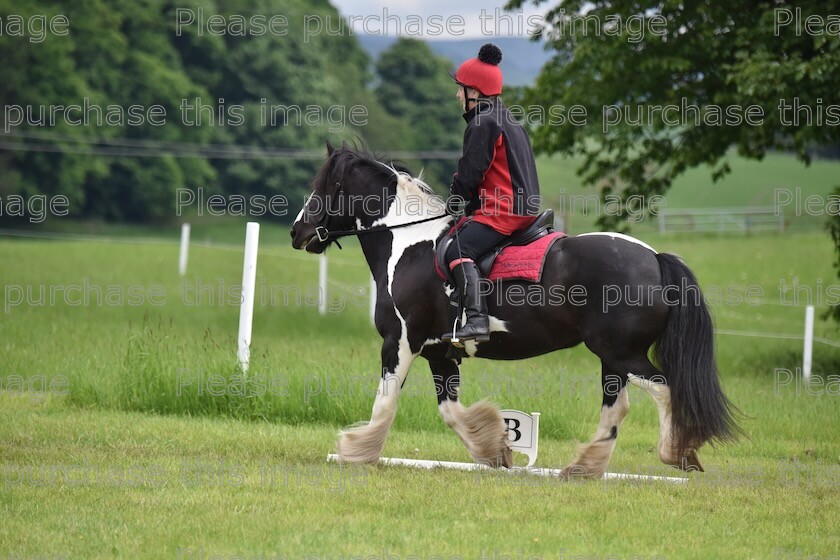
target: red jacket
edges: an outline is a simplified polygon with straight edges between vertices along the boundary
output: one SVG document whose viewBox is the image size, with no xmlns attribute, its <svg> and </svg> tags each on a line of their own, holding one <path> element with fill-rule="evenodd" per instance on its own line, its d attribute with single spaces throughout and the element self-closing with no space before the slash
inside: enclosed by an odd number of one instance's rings
<svg viewBox="0 0 840 560">
<path fill-rule="evenodd" d="M 492 100 L 480 100 L 474 108 L 464 114 L 467 126 L 464 136 L 463 154 L 458 163 L 458 169 L 450 190 L 468 201 L 465 213 L 474 215 L 474 221 L 486 224 L 506 236 L 530 224 L 539 211 L 540 200 L 538 179 L 532 148 L 527 134 L 498 97 Z"/>
</svg>

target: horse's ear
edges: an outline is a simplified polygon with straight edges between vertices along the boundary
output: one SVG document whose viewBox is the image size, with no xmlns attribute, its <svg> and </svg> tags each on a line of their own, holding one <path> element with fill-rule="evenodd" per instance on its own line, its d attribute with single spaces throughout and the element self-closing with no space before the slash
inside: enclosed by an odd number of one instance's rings
<svg viewBox="0 0 840 560">
<path fill-rule="evenodd" d="M 348 149 L 348 145 L 346 141 L 344 139 L 342 142 L 342 149 Z"/>
<path fill-rule="evenodd" d="M 328 156 L 333 154 L 332 153 L 336 150 L 335 149 L 329 141 L 328 139 L 326 142 L 326 143 L 327 152 Z"/>
</svg>

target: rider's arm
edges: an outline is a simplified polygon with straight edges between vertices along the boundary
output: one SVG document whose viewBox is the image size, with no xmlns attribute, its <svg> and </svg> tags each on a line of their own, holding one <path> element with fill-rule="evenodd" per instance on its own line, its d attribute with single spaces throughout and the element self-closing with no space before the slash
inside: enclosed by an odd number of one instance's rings
<svg viewBox="0 0 840 560">
<path fill-rule="evenodd" d="M 458 163 L 458 170 L 450 187 L 451 193 L 459 196 L 468 201 L 474 201 L 478 196 L 478 187 L 481 183 L 495 156 L 496 143 L 502 131 L 497 122 L 486 115 L 478 115 L 469 124 L 465 132 L 463 154 Z"/>
</svg>

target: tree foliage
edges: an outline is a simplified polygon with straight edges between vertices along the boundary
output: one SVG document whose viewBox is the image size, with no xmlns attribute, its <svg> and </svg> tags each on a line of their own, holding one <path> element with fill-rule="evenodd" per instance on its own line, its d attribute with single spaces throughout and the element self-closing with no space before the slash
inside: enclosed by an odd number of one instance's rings
<svg viewBox="0 0 840 560">
<path fill-rule="evenodd" d="M 190 9 L 232 21 L 234 15 L 244 17 L 282 15 L 287 23 L 282 33 L 210 34 L 206 25 L 186 25 L 176 34 L 177 4 L 164 0 L 84 0 L 60 4 L 47 0 L 0 0 L 0 18 L 6 23 L 8 16 L 67 15 L 70 33 L 38 41 L 8 33 L 0 34 L 0 105 L 39 108 L 74 104 L 164 106 L 166 125 L 72 126 L 60 118 L 56 124 L 15 125 L 0 141 L 13 149 L 0 150 L 0 197 L 63 194 L 69 198 L 72 217 L 138 221 L 158 221 L 173 217 L 177 188 L 204 189 L 206 193 L 284 195 L 293 203 L 302 200 L 321 161 L 298 157 L 221 158 L 201 153 L 189 156 L 168 147 L 252 147 L 260 149 L 322 150 L 325 141 L 353 140 L 375 150 L 452 149 L 458 146 L 460 123 L 446 61 L 433 56 L 424 43 L 399 43 L 384 56 L 379 71 L 389 73 L 376 78 L 371 61 L 351 33 L 304 33 L 305 18 L 331 18 L 334 30 L 339 13 L 327 2 L 257 0 L 249 3 L 204 0 Z M 150 157 L 89 153 L 103 144 Z M 205 105 L 201 124 L 195 123 L 195 104 Z M 353 107 L 362 110 L 353 121 L 348 114 Z M 191 107 L 186 123 L 182 103 Z M 133 146 L 156 146 L 150 153 Z M 395 84 L 401 90 L 395 94 L 385 92 Z"/>
<path fill-rule="evenodd" d="M 398 145 L 404 149 L 423 151 L 442 150 L 461 150 L 464 122 L 461 117 L 463 110 L 456 98 L 456 86 L 449 73 L 453 64 L 448 59 L 435 55 L 426 43 L 416 39 L 401 38 L 380 56 L 376 68 L 379 81 L 375 91 L 378 100 L 388 113 L 412 125 Z M 431 184 L 446 187 L 451 182 L 455 163 L 439 160 L 420 161 L 424 168 L 424 175 Z"/>
<path fill-rule="evenodd" d="M 178 115 L 179 99 L 208 95 L 206 89 L 188 78 L 180 64 L 177 52 L 169 39 L 170 31 L 164 23 L 160 3 L 149 2 L 85 0 L 60 7 L 48 2 L 6 3 L 0 9 L 5 22 L 11 13 L 28 19 L 41 14 L 65 14 L 70 22 L 70 33 L 61 37 L 46 37 L 42 42 L 31 42 L 28 38 L 5 34 L 0 39 L 0 54 L 4 78 L 0 83 L 0 104 L 31 108 L 38 124 L 13 128 L 14 132 L 36 136 L 13 137 L 9 140 L 33 145 L 44 136 L 65 147 L 86 139 L 118 139 L 170 141 L 200 143 L 210 139 L 209 129 L 172 126 L 172 118 Z M 142 219 L 159 217 L 171 212 L 175 189 L 185 185 L 187 176 L 194 183 L 202 184 L 214 180 L 214 170 L 207 160 L 185 161 L 167 155 L 140 160 L 117 157 L 94 157 L 69 149 L 55 153 L 19 149 L 5 153 L 0 161 L 7 179 L 0 184 L 0 196 L 62 193 L 68 197 L 74 216 L 97 216 L 109 219 Z M 126 108 L 132 105 L 162 105 L 168 117 L 166 126 L 112 126 L 92 113 L 89 124 L 74 125 L 59 117 L 53 125 L 42 120 L 53 106 L 83 105 L 86 99 L 89 104 L 105 108 L 110 105 Z"/>
<path fill-rule="evenodd" d="M 582 105 L 587 111 L 586 125 L 544 123 L 533 130 L 533 144 L 539 152 L 584 156 L 580 172 L 586 184 L 597 185 L 607 194 L 651 196 L 664 193 L 680 173 L 704 163 L 713 166 L 712 179 L 716 180 L 729 172 L 726 155 L 732 146 L 743 156 L 760 159 L 771 149 L 792 150 L 803 162 L 810 162 L 809 149 L 818 144 L 837 144 L 840 140 L 840 127 L 816 121 L 817 109 L 838 101 L 836 92 L 840 90 L 840 38 L 835 33 L 807 33 L 804 26 L 808 16 L 818 16 L 825 22 L 828 14 L 840 14 L 840 1 L 805 4 L 785 1 L 732 2 L 601 0 L 568 0 L 548 11 L 538 34 L 556 53 L 525 96 L 526 102 L 544 107 Z M 761 126 L 750 125 L 745 120 L 720 124 L 703 123 L 715 108 L 747 108 L 750 104 L 762 107 Z M 646 115 L 648 107 L 695 105 L 701 108 L 700 124 L 688 110 L 680 114 L 680 124 L 666 123 L 660 114 Z M 794 124 L 791 111 L 782 116 L 779 107 L 781 101 L 811 107 L 812 120 L 808 123 L 803 112 Z M 604 108 L 627 112 L 618 123 L 605 127 Z M 605 228 L 622 229 L 622 216 L 602 216 L 599 224 Z M 779 9 L 799 18 L 781 26 L 780 21 L 788 18 Z M 512 0 L 507 8 L 519 8 L 525 0 Z M 651 26 L 655 17 L 665 25 Z M 644 22 L 643 34 L 634 22 Z M 621 27 L 605 26 L 611 19 Z"/>
</svg>

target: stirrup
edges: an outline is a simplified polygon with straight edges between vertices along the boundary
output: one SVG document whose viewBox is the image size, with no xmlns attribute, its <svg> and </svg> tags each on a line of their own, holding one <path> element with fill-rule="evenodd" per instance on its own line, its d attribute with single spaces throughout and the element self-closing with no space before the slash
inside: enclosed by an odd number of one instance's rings
<svg viewBox="0 0 840 560">
<path fill-rule="evenodd" d="M 441 337 L 442 342 L 448 342 L 453 345 L 457 345 L 460 344 L 460 341 L 455 335 L 458 329 L 459 319 L 456 319 L 454 323 L 451 331 L 444 333 Z M 459 348 L 463 348 L 463 345 L 460 345 Z"/>
<path fill-rule="evenodd" d="M 477 328 L 475 324 L 471 324 L 469 318 L 464 326 L 453 334 L 453 344 L 462 344 L 467 341 L 472 341 L 479 343 L 489 342 L 490 338 L 489 318 L 485 316 L 479 320 L 487 323 L 487 328 L 485 332 L 477 333 L 473 334 L 473 336 L 465 336 L 470 333 L 463 332 L 468 329 L 475 331 Z M 457 336 L 460 332 L 461 336 Z"/>
</svg>

